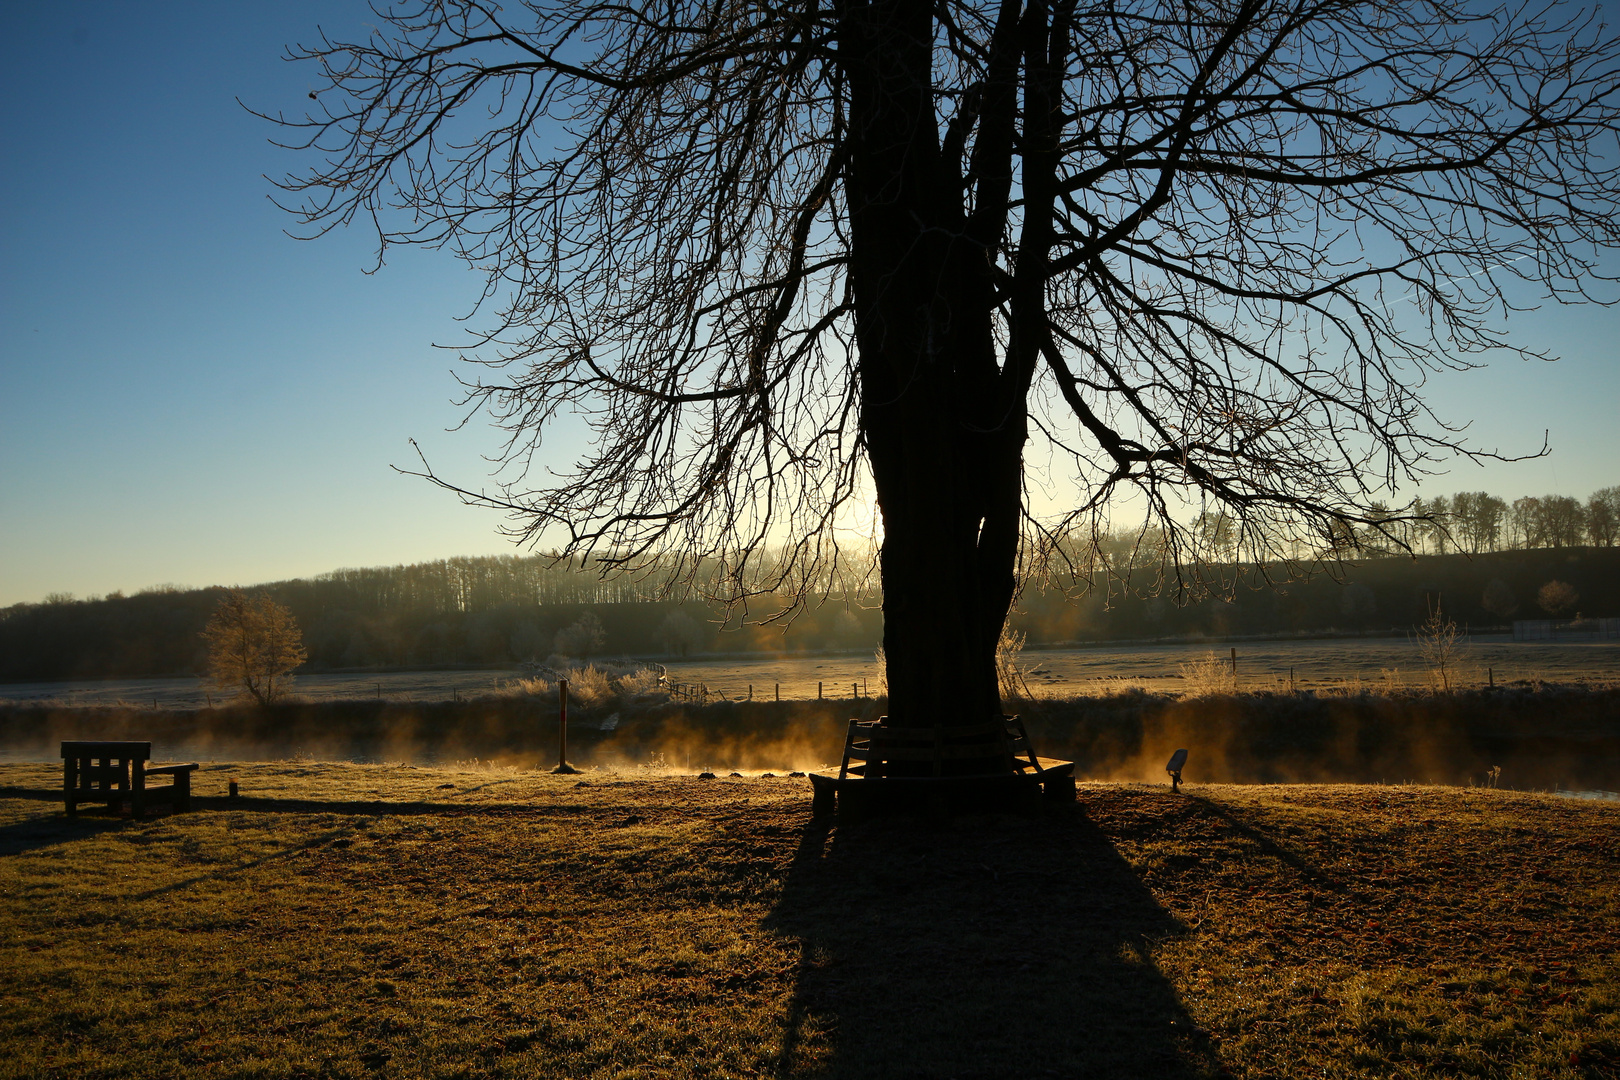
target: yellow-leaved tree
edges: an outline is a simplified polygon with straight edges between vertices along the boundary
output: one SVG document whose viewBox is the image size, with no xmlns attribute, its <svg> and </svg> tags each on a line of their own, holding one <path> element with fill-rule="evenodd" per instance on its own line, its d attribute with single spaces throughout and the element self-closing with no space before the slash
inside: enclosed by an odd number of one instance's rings
<svg viewBox="0 0 1620 1080">
<path fill-rule="evenodd" d="M 267 595 L 251 596 L 236 588 L 226 593 L 202 634 L 209 646 L 209 678 L 215 685 L 266 705 L 286 696 L 292 684 L 291 672 L 305 661 L 307 654 L 303 646 L 301 632 L 291 612 Z"/>
</svg>

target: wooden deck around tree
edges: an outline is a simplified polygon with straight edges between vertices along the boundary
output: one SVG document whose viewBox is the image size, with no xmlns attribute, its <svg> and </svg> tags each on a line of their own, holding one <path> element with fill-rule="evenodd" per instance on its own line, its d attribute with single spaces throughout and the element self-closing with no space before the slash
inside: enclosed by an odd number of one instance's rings
<svg viewBox="0 0 1620 1080">
<path fill-rule="evenodd" d="M 840 769 L 812 772 L 813 814 L 820 816 L 841 810 L 859 813 L 906 809 L 994 809 L 1042 798 L 1072 802 L 1075 793 L 1074 762 L 1036 756 L 1020 718 L 1008 715 L 998 723 L 914 728 L 891 726 L 885 717 L 877 721 L 850 720 Z"/>
</svg>

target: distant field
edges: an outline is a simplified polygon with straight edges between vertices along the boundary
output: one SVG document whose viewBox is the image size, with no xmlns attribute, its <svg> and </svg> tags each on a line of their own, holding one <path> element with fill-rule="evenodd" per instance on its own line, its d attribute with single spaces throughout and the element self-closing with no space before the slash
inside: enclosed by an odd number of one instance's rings
<svg viewBox="0 0 1620 1080">
<path fill-rule="evenodd" d="M 518 672 L 482 670 L 303 675 L 296 678 L 296 692 L 312 700 L 325 701 L 377 699 L 426 702 L 451 700 L 456 696 L 472 697 L 490 693 L 495 688 L 518 677 Z M 0 702 L 46 702 L 90 706 L 123 704 L 164 709 L 192 709 L 222 703 L 222 697 L 199 678 L 151 678 L 0 684 Z"/>
<path fill-rule="evenodd" d="M 1432 682 L 1416 643 L 1400 638 L 1351 638 L 1298 641 L 1257 641 L 1238 644 L 1238 690 L 1287 688 L 1291 675 L 1297 689 L 1334 689 L 1362 683 L 1370 688 L 1421 688 Z M 708 687 L 711 695 L 769 701 L 779 692 L 783 700 L 850 697 L 882 695 L 882 673 L 872 656 L 866 653 L 801 657 L 721 656 L 682 661 L 662 660 L 674 681 Z M 1030 689 L 1038 697 L 1093 695 L 1131 687 L 1170 692 L 1184 688 L 1180 666 L 1211 657 L 1229 658 L 1231 646 L 1175 644 L 1109 648 L 1029 649 L 1024 655 Z M 1582 644 L 1516 643 L 1504 636 L 1479 637 L 1460 647 L 1455 687 L 1518 682 L 1620 683 L 1620 642 Z M 296 692 L 311 700 L 442 701 L 483 695 L 518 677 L 519 672 L 483 670 L 301 675 Z M 198 678 L 0 684 L 0 701 L 101 705 L 121 703 L 167 709 L 203 707 L 211 693 Z"/>
<path fill-rule="evenodd" d="M 1028 677 L 1033 691 L 1059 695 L 1094 694 L 1122 683 L 1157 691 L 1174 691 L 1181 683 L 1180 666 L 1210 656 L 1226 661 L 1236 647 L 1238 690 L 1287 689 L 1291 676 L 1297 689 L 1333 689 L 1361 683 L 1373 688 L 1427 688 L 1433 685 L 1432 673 L 1416 641 L 1400 638 L 1351 638 L 1298 641 L 1255 641 L 1223 646 L 1162 645 L 1111 649 L 1028 650 L 1024 665 L 1037 673 Z M 1477 637 L 1459 647 L 1453 686 L 1466 687 L 1527 681 L 1564 683 L 1620 681 L 1620 642 L 1565 644 L 1514 641 L 1507 635 Z"/>
<path fill-rule="evenodd" d="M 61 814 L 58 770 L 46 765 L 0 765 L 0 1078 L 633 1078 L 1151 1077 L 1161 1080 L 1472 1077 L 1602 1080 L 1620 1072 L 1620 805 L 1495 791 L 1382 786 L 1192 786 L 1082 784 L 1079 802 L 1023 817 L 841 824 L 810 819 L 807 782 L 780 778 L 698 780 L 641 770 L 561 778 L 531 771 L 310 764 L 210 765 L 197 775 L 198 813 L 135 822 L 95 811 L 73 821 Z"/>
<path fill-rule="evenodd" d="M 1180 667 L 1213 657 L 1228 661 L 1235 646 L 1238 659 L 1238 690 L 1287 689 L 1291 674 L 1297 689 L 1333 689 L 1361 682 L 1371 688 L 1428 688 L 1433 682 L 1417 642 L 1399 638 L 1347 638 L 1298 641 L 1255 641 L 1223 646 L 1177 644 L 1026 650 L 1022 658 L 1029 687 L 1036 696 L 1061 697 L 1107 693 L 1129 686 L 1170 693 L 1185 686 Z M 702 684 L 731 698 L 747 697 L 750 683 L 755 698 L 772 696 L 778 682 L 784 699 L 814 698 L 820 685 L 826 697 L 846 698 L 856 684 L 876 695 L 883 675 L 873 659 L 863 655 L 782 659 L 723 658 L 667 664 L 672 678 Z M 1478 637 L 1459 647 L 1453 687 L 1520 682 L 1620 682 L 1620 642 L 1581 644 L 1517 643 L 1505 636 Z"/>
</svg>

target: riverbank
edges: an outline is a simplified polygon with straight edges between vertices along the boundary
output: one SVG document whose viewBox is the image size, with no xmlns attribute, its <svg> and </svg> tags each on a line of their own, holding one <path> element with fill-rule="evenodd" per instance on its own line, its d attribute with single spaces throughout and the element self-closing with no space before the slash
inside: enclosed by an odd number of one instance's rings
<svg viewBox="0 0 1620 1080">
<path fill-rule="evenodd" d="M 1135 691 L 1015 703 L 1041 755 L 1074 760 L 1081 778 L 1158 782 L 1174 749 L 1189 749 L 1188 779 L 1224 783 L 1425 783 L 1537 790 L 1620 790 L 1620 689 L 1539 685 L 1451 692 L 1259 692 L 1191 697 Z M 444 765 L 476 760 L 526 768 L 555 764 L 559 737 L 556 692 L 543 684 L 539 693 L 423 703 L 375 701 L 294 702 L 267 708 L 240 707 L 176 710 L 0 706 L 0 760 L 52 762 L 64 739 L 139 739 L 153 742 L 156 757 L 166 760 L 313 760 Z M 605 693 L 570 704 L 569 756 L 576 764 L 624 770 L 656 765 L 686 772 L 783 772 L 838 765 L 849 719 L 881 717 L 888 708 L 882 697 L 833 700 L 679 702 L 660 694 Z"/>
</svg>

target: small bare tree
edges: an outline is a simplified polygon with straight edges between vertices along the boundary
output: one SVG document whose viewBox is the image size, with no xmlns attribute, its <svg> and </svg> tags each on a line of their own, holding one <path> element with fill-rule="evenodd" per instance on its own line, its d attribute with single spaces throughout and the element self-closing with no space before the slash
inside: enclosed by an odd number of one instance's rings
<svg viewBox="0 0 1620 1080">
<path fill-rule="evenodd" d="M 996 665 L 998 681 L 1002 698 L 1007 701 L 1030 700 L 1033 696 L 1026 679 L 1022 653 L 1027 637 L 1025 632 L 1013 629 L 1009 620 L 998 639 L 996 653 Z"/>
<path fill-rule="evenodd" d="M 291 612 L 268 595 L 251 596 L 235 588 L 224 595 L 202 635 L 209 645 L 209 677 L 214 685 L 264 705 L 283 699 L 292 687 L 291 673 L 307 659 L 300 630 Z"/>
<path fill-rule="evenodd" d="M 1236 693 L 1236 680 L 1232 665 L 1228 660 L 1217 656 L 1212 650 L 1203 656 L 1191 658 L 1178 664 L 1178 673 L 1183 682 L 1182 696 L 1188 699 Z"/>
<path fill-rule="evenodd" d="M 1455 622 L 1444 614 L 1440 598 L 1436 596 L 1428 606 L 1428 615 L 1424 622 L 1416 631 L 1420 651 L 1438 688 L 1443 692 L 1449 692 L 1451 679 L 1456 668 L 1461 636 Z"/>
</svg>

